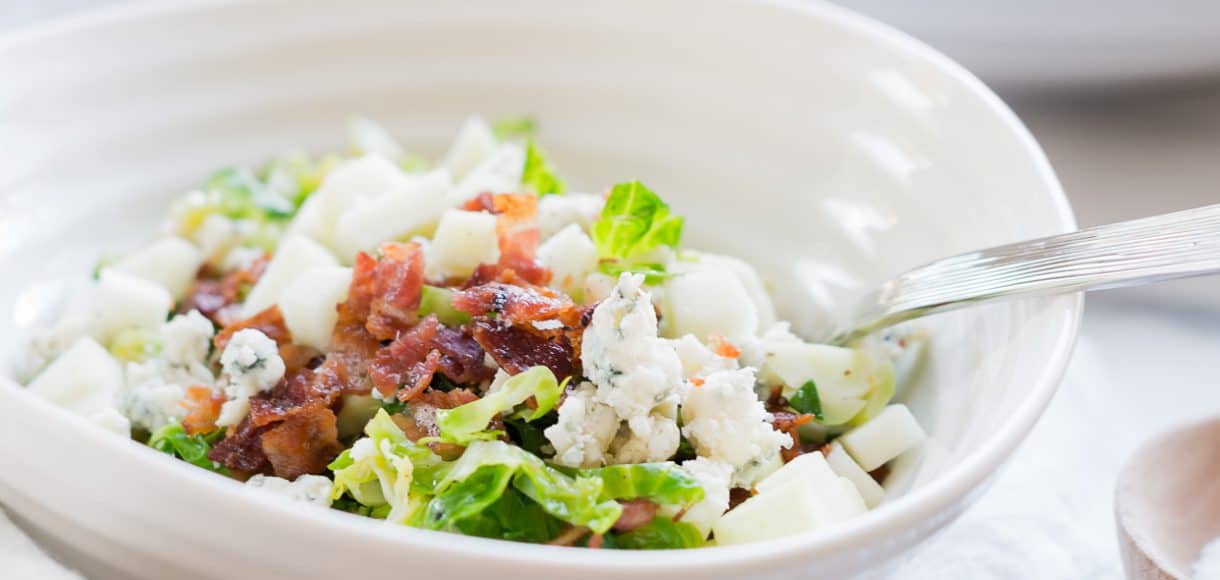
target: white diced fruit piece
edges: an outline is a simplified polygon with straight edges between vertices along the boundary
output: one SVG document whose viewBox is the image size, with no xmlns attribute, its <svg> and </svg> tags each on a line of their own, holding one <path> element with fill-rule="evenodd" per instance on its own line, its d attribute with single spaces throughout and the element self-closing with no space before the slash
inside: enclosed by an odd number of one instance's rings
<svg viewBox="0 0 1220 580">
<path fill-rule="evenodd" d="M 753 336 L 758 328 L 758 316 L 753 302 L 737 276 L 728 270 L 718 269 L 687 272 L 673 277 L 666 282 L 664 289 L 666 336 L 673 337 L 692 334 L 704 341 L 714 333 L 728 338 Z"/>
<path fill-rule="evenodd" d="M 358 117 L 349 120 L 347 136 L 350 144 L 359 154 L 375 154 L 390 160 L 403 158 L 405 152 L 396 139 L 382 126 L 368 119 Z"/>
<path fill-rule="evenodd" d="M 383 242 L 407 237 L 426 230 L 433 225 L 450 205 L 445 195 L 452 185 L 448 170 L 437 170 L 411 179 L 405 184 L 380 197 L 365 201 L 344 212 L 335 224 L 332 246 L 345 262 L 351 262 L 359 252 L 373 249 Z"/>
<path fill-rule="evenodd" d="M 97 337 L 101 343 L 107 343 L 119 331 L 131 328 L 155 329 L 165 322 L 173 306 L 173 299 L 168 290 L 159 285 L 117 270 L 107 269 L 102 271 L 95 292 L 96 301 L 93 306 L 98 318 Z"/>
<path fill-rule="evenodd" d="M 759 493 L 726 513 L 713 527 L 714 537 L 718 545 L 733 545 L 768 540 L 815 530 L 832 523 L 835 519 L 823 499 L 813 487 L 806 482 L 792 480 L 770 490 L 766 493 Z"/>
<path fill-rule="evenodd" d="M 884 497 L 884 488 L 857 464 L 846 451 L 840 443 L 836 441 L 830 445 L 830 450 L 826 457 L 826 461 L 834 472 L 850 481 L 856 488 L 868 508 L 876 507 Z"/>
<path fill-rule="evenodd" d="M 573 192 L 562 195 L 549 195 L 540 197 L 537 208 L 537 220 L 542 238 L 552 237 L 568 226 L 574 224 L 587 231 L 599 217 L 604 205 L 604 200 L 600 195 Z"/>
<path fill-rule="evenodd" d="M 336 259 L 327 249 L 311 239 L 301 235 L 293 234 L 282 238 L 264 273 L 249 293 L 243 306 L 243 316 L 249 317 L 270 307 L 279 299 L 285 289 L 302 273 L 311 269 L 338 265 Z"/>
<path fill-rule="evenodd" d="M 93 339 L 82 338 L 62 354 L 27 386 L 31 392 L 61 407 L 88 418 L 101 415 L 103 411 L 114 407 L 117 394 L 123 385 L 123 370 L 121 364 Z"/>
<path fill-rule="evenodd" d="M 482 118 L 476 116 L 467 119 L 461 127 L 453 144 L 441 162 L 441 166 L 449 170 L 455 180 L 460 180 L 491 155 L 497 145 L 497 140 L 492 129 Z"/>
<path fill-rule="evenodd" d="M 838 439 L 844 448 L 864 471 L 873 471 L 908 450 L 921 443 L 926 437 L 924 431 L 905 405 L 897 404 L 887 407 L 869 421 L 853 429 Z"/>
<path fill-rule="evenodd" d="M 194 245 L 179 237 L 169 237 L 157 241 L 118 260 L 110 268 L 114 269 L 157 284 L 167 289 L 175 300 L 182 299 L 193 281 L 204 258 L 202 254 Z"/>
<path fill-rule="evenodd" d="M 352 269 L 336 266 L 309 269 L 298 276 L 284 289 L 277 302 L 294 342 L 325 351 L 329 350 L 331 336 L 338 317 L 337 305 L 346 300 L 352 277 Z"/>
<path fill-rule="evenodd" d="M 816 489 L 827 489 L 836 484 L 839 477 L 832 469 L 821 453 L 807 453 L 799 456 L 790 461 L 774 473 L 756 484 L 755 489 L 761 494 L 784 486 L 793 481 L 802 481 Z"/>
<path fill-rule="evenodd" d="M 756 332 L 772 327 L 776 322 L 776 315 L 773 303 L 760 277 L 754 267 L 742 260 L 722 255 L 698 252 L 687 252 L 693 260 L 676 262 L 675 272 L 680 272 L 711 269 L 722 269 L 732 272 L 739 280 L 754 304 L 758 317 L 759 325 Z"/>
<path fill-rule="evenodd" d="M 483 192 L 503 193 L 517 191 L 521 183 L 526 155 L 524 147 L 517 143 L 506 143 L 501 145 L 489 156 L 456 183 L 448 195 L 450 205 L 459 204 Z"/>
<path fill-rule="evenodd" d="M 329 172 L 316 191 L 301 209 L 290 228 L 292 232 L 306 234 L 325 244 L 330 243 L 337 217 L 346 209 L 359 204 L 363 201 L 383 196 L 408 182 L 406 174 L 392 162 L 378 155 L 366 155 L 359 158 L 342 163 Z"/>
<path fill-rule="evenodd" d="M 584 291 L 585 280 L 590 273 L 596 269 L 598 262 L 598 253 L 592 241 L 577 224 L 570 224 L 548 239 L 539 248 L 537 253 L 539 262 L 550 269 L 553 273 L 552 286 L 579 300 Z"/>
<path fill-rule="evenodd" d="M 448 277 L 468 277 L 480 263 L 495 263 L 499 258 L 499 252 L 496 228 L 496 217 L 490 213 L 453 210 L 448 210 L 442 215 L 430 247 L 429 257 L 441 274 Z"/>
</svg>

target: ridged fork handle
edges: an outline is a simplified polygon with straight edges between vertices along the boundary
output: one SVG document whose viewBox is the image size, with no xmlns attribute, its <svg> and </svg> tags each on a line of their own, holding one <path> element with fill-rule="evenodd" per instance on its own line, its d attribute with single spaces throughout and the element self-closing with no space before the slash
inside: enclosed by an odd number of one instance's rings
<svg viewBox="0 0 1220 580">
<path fill-rule="evenodd" d="M 879 329 L 918 317 L 999 299 L 1073 292 L 1142 284 L 1169 279 L 1220 273 L 1220 204 L 1179 212 L 1079 230 L 1074 232 L 1006 245 L 945 258 L 913 269 L 883 284 L 862 302 L 851 321 L 836 335 L 835 342 L 841 344 Z"/>
</svg>

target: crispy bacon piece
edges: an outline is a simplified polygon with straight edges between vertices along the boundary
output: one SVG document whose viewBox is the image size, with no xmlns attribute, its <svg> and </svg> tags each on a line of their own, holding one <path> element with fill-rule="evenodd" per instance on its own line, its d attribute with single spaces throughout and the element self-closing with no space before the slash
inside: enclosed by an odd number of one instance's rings
<svg viewBox="0 0 1220 580">
<path fill-rule="evenodd" d="M 311 347 L 294 343 L 285 343 L 279 345 L 279 353 L 285 364 L 286 369 L 285 374 L 292 375 L 303 369 L 318 367 L 324 360 L 322 353 L 316 349 Z"/>
<path fill-rule="evenodd" d="M 490 378 L 493 372 L 483 364 L 484 351 L 476 341 L 462 331 L 442 326 L 434 316 L 429 316 L 412 329 L 400 335 L 393 343 L 377 352 L 369 368 L 369 373 L 375 386 L 384 396 L 392 396 L 397 390 L 399 399 L 406 401 L 421 393 L 430 383 L 433 374 L 439 371 L 454 382 L 461 384 L 477 383 Z M 399 391 L 400 386 L 406 387 Z"/>
<path fill-rule="evenodd" d="M 258 330 L 281 346 L 291 343 L 292 339 L 291 334 L 287 328 L 282 314 L 278 306 L 273 305 L 249 318 L 232 323 L 224 327 L 215 337 L 213 341 L 217 351 L 222 352 L 228 344 L 234 334 L 242 329 L 253 329 Z"/>
<path fill-rule="evenodd" d="M 545 285 L 551 279 L 551 272 L 537 263 L 535 256 L 541 241 L 540 231 L 537 224 L 537 196 L 528 194 L 499 194 L 493 197 L 494 211 L 498 215 L 497 227 L 500 255 L 499 264 L 514 271 L 533 284 Z"/>
<path fill-rule="evenodd" d="M 618 532 L 629 532 L 649 524 L 655 517 L 659 508 L 658 504 L 646 499 L 636 499 L 628 501 L 618 500 L 623 509 L 621 514 L 617 521 L 613 524 L 612 529 Z"/>
<path fill-rule="evenodd" d="M 222 406 L 226 399 L 223 393 L 215 392 L 212 388 L 205 386 L 191 386 L 185 390 L 185 398 L 180 404 L 188 410 L 187 414 L 182 421 L 182 425 L 188 435 L 210 433 L 216 429 L 215 421 L 219 417 Z"/>
<path fill-rule="evenodd" d="M 417 393 L 427 386 L 439 363 L 439 354 L 433 358 L 430 354 L 435 350 L 433 345 L 439 325 L 435 317 L 430 317 L 401 335 L 388 346 L 379 350 L 374 357 L 369 367 L 369 371 L 374 387 L 385 397 L 393 396 L 400 386 L 406 385 L 406 391 Z"/>
<path fill-rule="evenodd" d="M 422 251 L 417 243 L 386 243 L 381 246 L 382 257 L 377 262 L 373 272 L 372 299 L 366 327 L 371 334 L 381 340 L 391 340 L 417 323 L 424 276 L 424 264 Z"/>
<path fill-rule="evenodd" d="M 545 285 L 550 281 L 553 273 L 535 260 L 541 237 L 537 224 L 537 196 L 530 194 L 498 193 L 482 193 L 463 204 L 463 209 L 470 211 L 485 211 L 497 215 L 497 233 L 500 256 L 498 263 L 481 265 L 475 276 L 487 282 L 499 277 L 500 272 L 511 270 L 530 284 Z"/>
<path fill-rule="evenodd" d="M 441 372 L 452 381 L 459 384 L 472 384 L 481 382 L 492 378 L 495 371 L 485 364 L 485 351 L 467 332 L 466 328 L 456 329 L 440 326 L 434 339 L 434 346 L 441 354 L 439 365 Z"/>
<path fill-rule="evenodd" d="M 319 473 L 343 449 L 338 439 L 335 414 L 332 409 L 342 392 L 342 382 L 333 380 L 320 368 L 318 372 L 304 369 L 288 377 L 269 392 L 251 398 L 248 416 L 215 447 L 208 457 L 233 469 L 249 472 L 259 472 L 269 468 L 277 476 L 292 479 L 305 473 Z"/>
<path fill-rule="evenodd" d="M 792 445 L 785 449 L 781 449 L 781 458 L 786 463 L 807 451 L 801 445 L 798 433 L 799 427 L 814 420 L 814 416 L 810 414 L 799 414 L 788 411 L 773 411 L 772 416 L 772 423 L 775 429 L 788 435 L 792 441 Z"/>
<path fill-rule="evenodd" d="M 314 401 L 307 405 L 298 408 L 284 420 L 262 434 L 261 439 L 261 449 L 271 465 L 276 476 L 291 480 L 305 474 L 320 473 L 343 449 L 343 445 L 339 442 L 336 417 L 332 410 L 320 401 Z"/>
<path fill-rule="evenodd" d="M 265 255 L 246 268 L 222 276 L 209 265 L 201 267 L 191 288 L 179 308 L 179 312 L 186 313 L 192 310 L 197 310 L 216 323 L 223 326 L 232 323 L 237 315 L 236 305 L 240 298 L 243 288 L 250 288 L 262 277 L 270 258 Z"/>
<path fill-rule="evenodd" d="M 231 470 L 247 473 L 258 473 L 264 471 L 269 464 L 267 457 L 262 448 L 262 434 L 271 427 L 267 426 L 255 426 L 248 419 L 241 422 L 237 427 L 230 430 L 226 437 L 214 446 L 208 456 L 211 460 L 222 464 Z"/>
<path fill-rule="evenodd" d="M 467 211 L 484 211 L 490 213 L 496 214 L 494 198 L 494 194 L 489 192 L 485 192 L 469 199 L 463 203 L 462 208 Z"/>
<path fill-rule="evenodd" d="M 486 352 L 490 354 L 497 364 L 510 374 L 520 373 L 535 365 L 548 366 L 559 380 L 579 374 L 579 355 L 567 335 L 560 333 L 549 337 L 534 333 L 521 327 L 509 325 L 497 320 L 480 317 L 473 321 L 473 337 Z"/>
<path fill-rule="evenodd" d="M 513 324 L 522 324 L 534 321 L 557 319 L 566 326 L 574 326 L 579 325 L 582 312 L 572 300 L 545 287 L 526 287 L 500 282 L 491 282 L 486 284 L 465 289 L 454 294 L 452 301 L 454 308 L 473 316 L 481 316 L 493 313 L 500 319 Z"/>
</svg>

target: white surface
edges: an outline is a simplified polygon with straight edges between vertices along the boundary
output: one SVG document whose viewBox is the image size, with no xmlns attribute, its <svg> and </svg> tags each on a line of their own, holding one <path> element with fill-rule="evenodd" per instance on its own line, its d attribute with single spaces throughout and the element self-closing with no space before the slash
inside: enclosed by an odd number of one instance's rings
<svg viewBox="0 0 1220 580">
<path fill-rule="evenodd" d="M 1069 0 L 1025 0 L 1018 2 L 962 0 L 836 0 L 841 3 L 908 32 L 948 54 L 996 86 L 1027 91 L 1099 89 L 1117 85 L 1148 85 L 1156 82 L 1189 80 L 1220 74 L 1220 5 L 1211 0 Z"/>
<path fill-rule="evenodd" d="M 68 570 L 50 558 L 32 541 L 26 536 L 9 520 L 4 511 L 0 509 L 0 568 L 6 577 L 27 580 L 79 580 L 81 575 Z"/>
<path fill-rule="evenodd" d="M 472 110 L 498 116 L 531 111 L 547 122 L 544 137 L 559 166 L 594 187 L 630 176 L 644 179 L 688 218 L 690 245 L 752 258 L 771 279 L 799 281 L 778 287 L 781 307 L 809 302 L 809 272 L 830 267 L 869 282 L 932 256 L 1061 230 L 1071 225 L 1042 157 L 997 102 L 955 67 L 861 20 L 819 7 L 813 20 L 786 4 L 635 0 L 601 6 L 594 21 L 584 7 L 564 2 L 449 4 L 385 1 L 358 12 L 320 3 L 235 3 L 196 13 L 150 9 L 145 23 L 112 22 L 108 29 L 36 38 L 0 50 L 0 73 L 29 81 L 0 95 L 6 111 L 0 147 L 9 156 L 0 176 L 0 266 L 34 288 L 0 287 L 0 320 L 30 324 L 51 280 L 88 270 L 98 239 L 118 247 L 136 241 L 164 208 L 167 193 L 184 188 L 215 167 L 288 147 L 333 148 L 342 119 L 357 111 L 387 122 L 411 149 L 439 154 L 453 129 Z M 253 575 L 387 575 L 409 563 L 442 562 L 447 575 L 475 573 L 494 563 L 505 578 L 574 573 L 669 577 L 676 569 L 705 576 L 797 572 L 813 564 L 825 575 L 880 566 L 955 517 L 1030 426 L 1054 389 L 1075 323 L 1074 299 L 1012 303 L 939 318 L 933 364 L 907 401 L 938 444 L 939 453 L 895 469 L 894 500 L 828 534 L 785 539 L 768 544 L 665 554 L 561 550 L 384 527 L 337 512 L 289 510 L 234 493 L 234 484 L 123 441 L 97 439 L 15 386 L 0 384 L 0 443 L 33 437 L 66 453 L 34 456 L 26 446 L 4 445 L 3 454 L 44 469 L 4 474 L 1 496 L 21 514 L 95 560 L 151 577 L 215 570 L 211 554 L 224 553 L 230 566 Z M 69 471 L 107 474 L 98 486 L 84 489 L 52 474 Z M 342 559 L 301 557 L 333 553 L 335 537 L 345 537 Z M 781 213 L 759 207 L 760 190 Z M 213 41 L 223 23 L 226 42 Z M 741 33 L 722 34 L 728 21 Z"/>
</svg>

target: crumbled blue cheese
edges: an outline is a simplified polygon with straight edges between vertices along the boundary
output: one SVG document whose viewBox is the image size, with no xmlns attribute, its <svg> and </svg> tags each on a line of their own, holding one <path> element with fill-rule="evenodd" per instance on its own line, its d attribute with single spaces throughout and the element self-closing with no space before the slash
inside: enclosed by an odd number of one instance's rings
<svg viewBox="0 0 1220 580">
<path fill-rule="evenodd" d="M 554 462 L 572 467 L 592 467 L 604 464 L 606 452 L 619 430 L 620 419 L 611 407 L 593 401 L 597 388 L 587 381 L 568 393 L 563 403 L 558 410 L 558 419 L 556 424 L 546 429 L 543 433 L 555 449 Z"/>
<path fill-rule="evenodd" d="M 682 365 L 682 375 L 684 379 L 703 377 L 714 372 L 725 370 L 732 370 L 739 367 L 736 359 L 718 355 L 692 335 L 688 334 L 668 341 L 678 355 Z"/>
<path fill-rule="evenodd" d="M 182 419 L 188 410 L 182 403 L 186 389 L 192 386 L 213 387 L 215 379 L 206 363 L 210 349 L 214 328 L 211 322 L 197 311 L 192 310 L 189 314 L 176 316 L 162 325 L 159 331 L 162 347 L 160 356 L 138 363 L 129 363 L 126 368 L 125 387 L 119 398 L 121 410 L 133 423 L 151 432 Z"/>
<path fill-rule="evenodd" d="M 681 360 L 667 342 L 657 337 L 657 317 L 649 294 L 641 289 L 644 279 L 643 275 L 624 273 L 608 297 L 595 309 L 590 326 L 584 331 L 581 358 L 585 374 L 597 387 L 595 401 L 611 406 L 623 420 L 647 415 L 655 408 L 665 403 L 678 401 L 683 389 Z"/>
<path fill-rule="evenodd" d="M 663 412 L 658 412 L 643 416 L 632 417 L 621 427 L 611 443 L 606 463 L 615 464 L 629 464 L 664 461 L 672 457 L 677 451 L 680 441 L 680 432 L 674 417 Z"/>
<path fill-rule="evenodd" d="M 591 323 L 583 334 L 582 361 L 585 374 L 590 381 L 569 394 L 559 411 L 559 422 L 544 432 L 556 450 L 556 461 L 564 465 L 585 467 L 611 463 L 634 463 L 668 460 L 676 451 L 681 437 L 675 421 L 677 404 L 684 390 L 681 361 L 668 342 L 657 337 L 657 319 L 649 294 L 641 289 L 643 275 L 623 274 L 610 294 L 594 311 Z"/>
<path fill-rule="evenodd" d="M 225 383 L 224 390 L 227 400 L 222 407 L 217 425 L 222 426 L 234 425 L 241 421 L 249 411 L 249 398 L 258 393 L 270 390 L 282 379 L 286 366 L 279 355 L 276 343 L 260 331 L 253 329 L 243 329 L 234 334 L 221 356 L 220 360 Z"/>
<path fill-rule="evenodd" d="M 249 488 L 264 490 L 293 501 L 318 505 L 324 507 L 330 507 L 333 484 L 329 478 L 317 475 L 303 475 L 292 481 L 277 477 L 261 475 L 252 476 L 245 484 Z"/>
<path fill-rule="evenodd" d="M 727 463 L 734 468 L 732 481 L 735 486 L 749 487 L 782 464 L 779 455 L 780 449 L 791 446 L 791 439 L 785 434 L 774 429 L 769 422 L 770 417 L 754 390 L 755 378 L 753 369 L 719 371 L 706 376 L 702 385 L 691 389 L 681 409 L 684 426 L 682 432 L 690 440 L 698 456 Z"/>
</svg>

